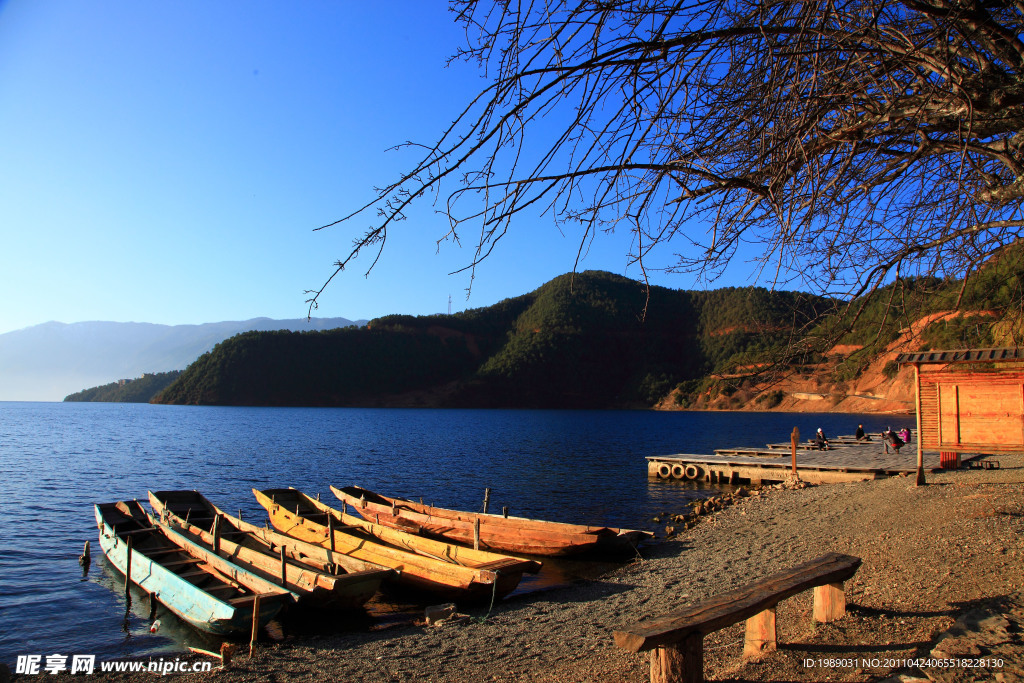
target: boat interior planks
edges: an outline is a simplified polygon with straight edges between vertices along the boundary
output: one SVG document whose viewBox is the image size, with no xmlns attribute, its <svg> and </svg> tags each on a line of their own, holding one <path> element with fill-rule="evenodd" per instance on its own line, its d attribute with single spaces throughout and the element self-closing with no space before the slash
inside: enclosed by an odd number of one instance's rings
<svg viewBox="0 0 1024 683">
<path fill-rule="evenodd" d="M 537 561 L 466 548 L 393 530 L 338 511 L 294 489 L 272 489 L 261 491 L 253 489 L 256 499 L 269 513 L 272 525 L 281 532 L 303 541 L 394 569 L 396 573 L 391 583 L 398 586 L 456 599 L 483 600 L 498 598 L 508 594 L 518 585 L 524 572 L 537 572 L 541 567 Z"/>
<path fill-rule="evenodd" d="M 219 635 L 241 635 L 249 632 L 252 626 L 254 606 L 258 594 L 260 608 L 256 618 L 258 625 L 264 625 L 277 614 L 289 599 L 288 592 L 269 584 L 264 590 L 250 588 L 202 558 L 193 557 L 162 530 L 156 526 L 138 501 L 120 501 L 113 503 L 101 503 L 93 506 L 99 533 L 99 542 L 108 559 L 126 578 L 163 604 L 180 618 L 200 630 Z"/>
<path fill-rule="evenodd" d="M 225 514 L 197 491 L 161 491 L 149 493 L 150 504 L 161 520 L 204 552 L 213 554 L 237 565 L 267 581 L 273 582 L 294 593 L 299 604 L 305 607 L 339 610 L 360 608 L 377 592 L 382 580 L 391 572 L 381 567 L 368 568 L 362 565 L 358 571 L 350 572 L 337 565 L 329 567 L 308 562 L 274 541 L 240 528 L 237 519 Z"/>
</svg>

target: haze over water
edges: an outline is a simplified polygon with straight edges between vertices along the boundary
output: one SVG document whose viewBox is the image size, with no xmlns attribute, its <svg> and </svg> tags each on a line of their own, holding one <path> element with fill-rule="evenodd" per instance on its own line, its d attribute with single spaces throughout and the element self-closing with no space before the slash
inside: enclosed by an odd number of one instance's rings
<svg viewBox="0 0 1024 683">
<path fill-rule="evenodd" d="M 492 511 L 508 505 L 512 515 L 662 531 L 650 518 L 660 512 L 682 513 L 692 497 L 708 494 L 686 484 L 647 480 L 645 456 L 679 453 L 711 453 L 714 448 L 786 441 L 794 425 L 807 437 L 820 425 L 829 434 L 852 433 L 859 421 L 871 432 L 894 423 L 889 416 L 822 414 L 598 411 L 226 408 L 116 404 L 0 403 L 0 510 L 4 519 L 0 563 L 0 659 L 13 669 L 17 654 L 94 654 L 101 660 L 179 649 L 185 644 L 209 648 L 208 641 L 161 611 L 162 631 L 150 635 L 147 602 L 136 600 L 133 617 L 124 621 L 123 578 L 105 562 L 97 543 L 92 504 L 130 498 L 145 500 L 148 490 L 197 489 L 223 508 L 261 522 L 266 518 L 249 489 L 292 486 L 334 504 L 328 485 L 355 485 L 448 507 L 479 510 L 485 486 L 491 488 Z M 93 541 L 92 565 L 84 581 L 77 559 L 86 540 Z"/>
</svg>

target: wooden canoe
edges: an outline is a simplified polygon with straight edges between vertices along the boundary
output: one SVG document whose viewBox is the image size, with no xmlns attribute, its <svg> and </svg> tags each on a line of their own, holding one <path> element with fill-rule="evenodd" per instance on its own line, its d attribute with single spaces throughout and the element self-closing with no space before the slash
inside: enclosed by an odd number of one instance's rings
<svg viewBox="0 0 1024 683">
<path fill-rule="evenodd" d="M 391 573 L 389 569 L 360 563 L 357 571 L 348 571 L 336 564 L 329 573 L 326 567 L 303 561 L 279 543 L 261 537 L 241 528 L 237 519 L 221 511 L 197 491 L 161 491 L 148 493 L 150 502 L 159 519 L 207 552 L 213 553 L 296 594 L 300 606 L 336 610 L 361 608 L 377 591 L 384 577 Z"/>
<path fill-rule="evenodd" d="M 473 546 L 479 529 L 479 547 L 483 549 L 542 556 L 562 556 L 596 553 L 632 552 L 642 540 L 651 538 L 653 534 L 643 531 L 563 523 L 517 517 L 456 511 L 415 502 L 407 499 L 387 497 L 356 486 L 341 488 L 331 487 L 332 492 L 365 519 L 394 529 Z"/>
<path fill-rule="evenodd" d="M 279 530 L 298 539 L 392 568 L 397 572 L 394 581 L 396 586 L 425 591 L 454 600 L 484 600 L 503 597 L 514 590 L 525 572 L 539 572 L 540 562 L 483 551 L 477 551 L 396 531 L 340 512 L 294 489 L 278 489 L 254 491 L 257 500 L 268 511 L 272 525 Z"/>
<path fill-rule="evenodd" d="M 271 620 L 289 600 L 288 593 L 271 585 L 265 591 L 253 590 L 200 559 L 190 555 L 170 540 L 164 532 L 154 525 L 138 501 L 95 504 L 94 509 L 101 547 L 113 566 L 127 576 L 130 567 L 130 581 L 155 598 L 180 618 L 199 630 L 218 635 L 248 635 L 251 631 L 256 597 L 260 597 L 257 621 L 261 627 Z M 131 541 L 131 553 L 127 551 L 129 537 Z"/>
</svg>

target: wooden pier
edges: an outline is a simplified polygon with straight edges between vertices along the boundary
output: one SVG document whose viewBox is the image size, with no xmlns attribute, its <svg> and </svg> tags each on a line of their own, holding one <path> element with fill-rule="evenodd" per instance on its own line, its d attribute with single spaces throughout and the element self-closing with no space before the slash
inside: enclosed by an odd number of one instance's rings
<svg viewBox="0 0 1024 683">
<path fill-rule="evenodd" d="M 648 476 L 657 479 L 698 480 L 715 483 L 750 483 L 756 485 L 764 483 L 785 481 L 792 476 L 791 444 L 768 444 L 763 448 L 717 448 L 714 455 L 680 454 L 648 457 Z M 796 458 L 798 477 L 810 483 L 835 483 L 867 480 L 902 474 L 915 474 L 917 470 L 917 445 L 913 436 L 898 454 L 888 449 L 877 435 L 873 435 L 872 440 L 859 442 L 851 437 L 839 437 L 830 441 L 830 450 L 821 451 L 806 442 L 798 444 Z M 941 470 L 940 453 L 926 453 L 924 455 L 924 471 L 931 472 Z"/>
</svg>

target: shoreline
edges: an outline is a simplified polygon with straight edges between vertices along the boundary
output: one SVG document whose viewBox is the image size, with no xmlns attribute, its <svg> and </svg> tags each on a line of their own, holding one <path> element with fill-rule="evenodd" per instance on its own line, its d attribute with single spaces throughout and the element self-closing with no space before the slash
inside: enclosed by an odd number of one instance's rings
<svg viewBox="0 0 1024 683">
<path fill-rule="evenodd" d="M 187 675 L 187 681 L 481 681 L 648 681 L 648 655 L 635 655 L 615 647 L 611 635 L 615 628 L 692 604 L 829 551 L 861 556 L 864 565 L 847 586 L 848 615 L 835 623 L 815 626 L 810 616 L 810 590 L 778 605 L 779 650 L 755 662 L 742 660 L 743 624 L 709 634 L 705 639 L 705 676 L 707 680 L 880 681 L 904 671 L 901 667 L 870 666 L 823 669 L 804 666 L 804 661 L 838 657 L 861 661 L 928 657 L 937 640 L 964 612 L 1000 600 L 993 609 L 1007 613 L 1024 604 L 1019 592 L 1024 584 L 1024 455 L 999 455 L 1001 469 L 956 471 L 929 475 L 927 487 L 916 487 L 912 476 L 793 489 L 771 487 L 702 518 L 690 529 L 677 528 L 678 536 L 644 549 L 643 558 L 592 581 L 513 597 L 497 604 L 485 622 L 486 607 L 460 610 L 474 617 L 467 622 L 436 627 L 399 625 L 374 631 L 288 639 L 280 644 L 261 642 L 252 661 L 240 654 L 229 670 Z M 1024 680 L 1022 634 L 1011 627 L 1007 642 L 997 645 L 1016 654 L 997 671 L 1005 681 Z M 942 681 L 973 680 L 983 672 L 969 669 L 935 669 L 912 672 L 945 676 Z M 152 674 L 106 674 L 105 680 L 152 680 Z M 665 510 L 670 515 L 685 514 L 689 510 Z"/>
</svg>

